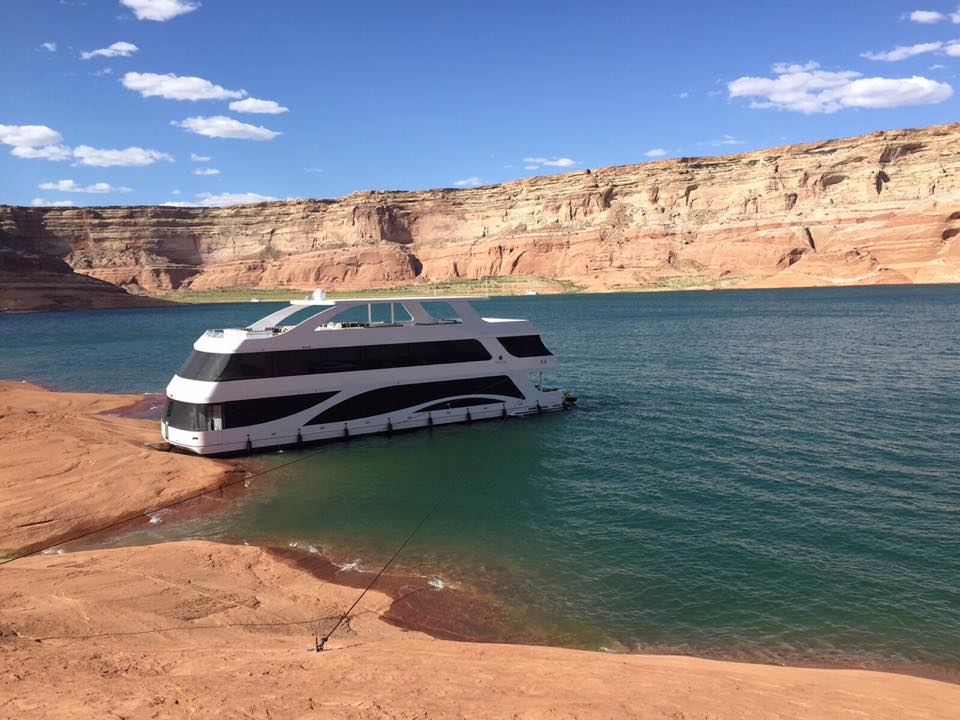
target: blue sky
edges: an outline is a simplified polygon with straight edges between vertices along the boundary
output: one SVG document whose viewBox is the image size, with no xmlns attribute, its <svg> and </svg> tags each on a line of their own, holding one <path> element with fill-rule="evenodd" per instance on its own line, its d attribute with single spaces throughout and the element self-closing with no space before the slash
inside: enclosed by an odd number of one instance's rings
<svg viewBox="0 0 960 720">
<path fill-rule="evenodd" d="M 335 197 L 366 189 L 417 189 L 494 183 L 527 176 L 685 155 L 709 155 L 960 119 L 960 11 L 956 3 L 871 1 L 785 3 L 701 2 L 409 2 L 328 3 L 310 0 L 0 0 L 0 27 L 8 28 L 0 52 L 0 202 L 12 204 L 227 204 L 247 198 Z"/>
</svg>

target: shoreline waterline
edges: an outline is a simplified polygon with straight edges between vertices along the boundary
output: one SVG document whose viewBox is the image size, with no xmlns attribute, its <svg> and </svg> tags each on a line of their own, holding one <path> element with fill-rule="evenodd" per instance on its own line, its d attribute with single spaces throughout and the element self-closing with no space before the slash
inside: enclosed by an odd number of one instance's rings
<svg viewBox="0 0 960 720">
<path fill-rule="evenodd" d="M 449 479 L 460 478 L 450 505 L 409 550 L 409 566 L 478 586 L 566 625 L 586 626 L 591 648 L 612 643 L 713 655 L 791 663 L 842 656 L 955 667 L 957 650 L 947 642 L 958 620 L 955 599 L 956 538 L 949 522 L 958 501 L 955 410 L 948 401 L 957 393 L 957 287 L 806 290 L 727 294 L 692 293 L 492 299 L 491 314 L 532 315 L 550 346 L 561 349 L 562 383 L 581 395 L 580 407 L 560 417 L 491 424 L 333 446 L 270 483 L 257 483 L 241 503 L 203 517 L 198 536 L 285 545 L 289 541 L 315 544 L 339 560 L 386 558 Z M 50 315 L 34 323 L 6 322 L 29 333 L 33 348 L 14 342 L 0 366 L 3 375 L 21 363 L 62 385 L 152 389 L 163 386 L 199 326 L 212 327 L 264 309 L 256 304 L 128 313 L 145 332 L 131 335 L 116 314 L 87 313 L 82 337 Z M 64 367 L 46 344 L 47 333 L 75 361 Z M 99 369 L 84 361 L 87 343 L 96 343 Z M 165 517 L 150 530 L 174 529 Z"/>
</svg>

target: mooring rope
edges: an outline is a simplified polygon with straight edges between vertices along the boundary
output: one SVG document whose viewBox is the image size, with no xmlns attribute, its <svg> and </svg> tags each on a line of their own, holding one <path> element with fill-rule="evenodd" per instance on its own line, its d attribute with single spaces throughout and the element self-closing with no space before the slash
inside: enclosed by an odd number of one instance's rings
<svg viewBox="0 0 960 720">
<path fill-rule="evenodd" d="M 388 568 L 396 559 L 407 545 L 453 490 L 452 484 L 421 519 L 392 556 L 383 566 L 358 596 L 353 603 L 340 617 L 329 632 L 321 639 L 315 641 L 315 648 L 317 652 L 323 651 L 326 643 L 334 633 Z"/>
<path fill-rule="evenodd" d="M 210 488 L 150 509 L 136 513 L 87 531 L 73 535 L 54 543 L 0 561 L 1 565 L 42 553 L 53 548 L 79 540 L 187 502 L 244 482 L 255 479 L 305 460 L 322 452 L 326 448 L 320 448 L 289 461 L 253 474 L 246 474 L 242 477 L 222 483 L 216 488 Z M 85 635 L 52 636 L 35 640 L 79 640 L 166 632 L 237 627 L 290 626 L 317 623 L 335 616 L 325 616 L 308 620 L 294 621 L 229 623 L 203 626 L 197 625 L 172 627 L 123 632 L 110 632 Z M 330 631 L 321 639 L 315 638 L 315 649 L 318 653 L 324 649 L 325 644 L 420 530 L 453 490 L 452 484 L 427 512 L 345 612 L 340 615 Z"/>
</svg>

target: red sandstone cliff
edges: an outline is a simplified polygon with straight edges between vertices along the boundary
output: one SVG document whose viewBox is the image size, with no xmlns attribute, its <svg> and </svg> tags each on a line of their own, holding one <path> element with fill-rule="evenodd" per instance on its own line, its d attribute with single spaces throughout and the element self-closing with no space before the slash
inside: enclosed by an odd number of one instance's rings
<svg viewBox="0 0 960 720">
<path fill-rule="evenodd" d="M 358 289 L 461 278 L 514 275 L 567 279 L 593 289 L 633 288 L 660 283 L 780 287 L 807 285 L 960 282 L 960 123 L 763 150 L 724 157 L 684 158 L 532 178 L 474 189 L 413 192 L 360 192 L 338 200 L 305 200 L 219 208 L 125 207 L 55 208 L 0 207 L 0 249 L 65 260 L 75 272 L 135 290 L 204 289 L 240 286 Z"/>
</svg>

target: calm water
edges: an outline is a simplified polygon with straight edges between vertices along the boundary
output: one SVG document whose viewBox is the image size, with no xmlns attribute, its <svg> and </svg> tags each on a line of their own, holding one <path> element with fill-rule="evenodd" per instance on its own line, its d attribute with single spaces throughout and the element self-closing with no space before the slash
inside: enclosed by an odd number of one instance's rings
<svg viewBox="0 0 960 720">
<path fill-rule="evenodd" d="M 960 286 L 506 298 L 490 300 L 484 314 L 531 318 L 565 366 L 555 379 L 580 397 L 576 410 L 557 415 L 444 429 L 332 446 L 255 487 L 229 510 L 157 526 L 123 541 L 190 536 L 260 539 L 316 545 L 340 559 L 381 564 L 426 510 L 452 485 L 451 495 L 403 556 L 406 567 L 498 592 L 558 637 L 574 644 L 655 647 L 773 660 L 861 658 L 960 667 Z M 203 329 L 250 322 L 272 306 L 246 304 L 0 317 L 0 376 L 34 380 L 59 388 L 107 391 L 160 391 Z M 267 463 L 296 457 L 290 452 L 263 458 Z"/>
</svg>

